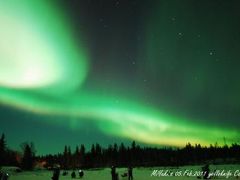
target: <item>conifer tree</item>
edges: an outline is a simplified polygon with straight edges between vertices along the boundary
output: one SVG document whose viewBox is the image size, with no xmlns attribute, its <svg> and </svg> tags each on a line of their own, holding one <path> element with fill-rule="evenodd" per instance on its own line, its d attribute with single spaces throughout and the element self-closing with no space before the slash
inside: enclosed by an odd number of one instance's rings
<svg viewBox="0 0 240 180">
<path fill-rule="evenodd" d="M 26 170 L 32 170 L 34 168 L 35 156 L 35 151 L 33 143 L 24 143 L 22 146 L 23 151 L 23 155 L 21 164 L 23 169 Z"/>
<path fill-rule="evenodd" d="M 5 135 L 3 134 L 1 135 L 0 144 L 0 166 L 5 164 L 6 149 L 6 144 Z"/>
</svg>

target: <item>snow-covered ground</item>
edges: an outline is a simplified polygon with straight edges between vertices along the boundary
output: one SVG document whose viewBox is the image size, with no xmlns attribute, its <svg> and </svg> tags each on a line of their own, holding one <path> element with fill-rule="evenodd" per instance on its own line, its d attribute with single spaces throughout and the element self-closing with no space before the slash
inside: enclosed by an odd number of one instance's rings
<svg viewBox="0 0 240 180">
<path fill-rule="evenodd" d="M 144 168 L 134 168 L 133 171 L 134 180 L 145 180 L 174 179 L 178 179 L 180 180 L 185 179 L 189 180 L 194 179 L 199 179 L 198 174 L 196 173 L 201 173 L 202 169 L 201 166 L 183 166 L 178 168 L 174 167 L 166 167 Z M 211 173 L 215 172 L 213 179 L 240 179 L 240 165 L 210 165 L 210 171 Z M 11 169 L 9 170 L 7 169 L 10 175 L 10 180 L 51 180 L 52 172 L 45 170 L 41 170 L 30 172 L 23 172 L 17 173 Z M 83 180 L 111 180 L 110 168 L 106 168 L 99 170 L 85 170 Z M 120 177 L 128 170 L 125 168 L 117 168 L 117 172 L 119 173 L 119 180 L 127 180 L 127 177 Z M 60 180 L 70 180 L 72 171 L 68 171 L 68 176 L 62 176 L 62 170 L 61 172 Z M 75 171 L 78 179 L 79 179 L 77 171 Z"/>
</svg>

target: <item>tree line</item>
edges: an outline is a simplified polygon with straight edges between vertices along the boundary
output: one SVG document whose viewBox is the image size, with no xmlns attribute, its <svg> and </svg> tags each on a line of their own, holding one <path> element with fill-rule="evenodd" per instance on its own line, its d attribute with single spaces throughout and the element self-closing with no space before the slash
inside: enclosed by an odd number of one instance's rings
<svg viewBox="0 0 240 180">
<path fill-rule="evenodd" d="M 4 134 L 1 136 L 0 143 L 0 165 L 16 165 L 21 167 L 22 169 L 31 170 L 37 162 L 42 162 L 45 168 L 52 168 L 58 164 L 62 169 L 89 168 L 96 168 L 109 167 L 113 165 L 119 167 L 126 167 L 130 166 L 134 167 L 141 166 L 176 166 L 201 164 L 210 163 L 216 164 L 227 163 L 240 163 L 240 145 L 236 143 L 229 145 L 219 146 L 217 143 L 209 146 L 202 146 L 198 144 L 193 145 L 188 142 L 185 147 L 180 148 L 166 147 L 142 147 L 133 141 L 130 146 L 127 146 L 123 143 L 110 145 L 106 148 L 97 143 L 92 145 L 90 149 L 86 150 L 85 146 L 82 144 L 78 146 L 72 151 L 71 146 L 65 146 L 62 152 L 55 154 L 50 154 L 42 156 L 36 156 L 35 153 L 36 152 L 33 144 L 25 143 L 22 146 L 22 151 L 19 161 L 17 158 L 19 153 L 18 153 L 7 148 Z"/>
<path fill-rule="evenodd" d="M 211 145 L 208 147 L 204 146 L 204 147 L 199 144 L 194 145 L 194 146 L 189 143 L 187 143 L 185 147 L 181 148 L 175 148 L 167 147 L 161 148 L 145 147 L 141 147 L 133 141 L 131 146 L 125 146 L 122 142 L 120 145 L 116 144 L 110 145 L 106 148 L 101 147 L 98 143 L 92 145 L 90 150 L 86 152 L 84 145 L 77 146 L 74 152 L 72 152 L 70 146 L 65 146 L 63 153 L 60 153 L 56 155 L 48 155 L 39 157 L 38 156 L 39 160 L 44 160 L 47 162 L 46 166 L 51 167 L 55 164 L 59 164 L 63 169 L 86 168 L 94 168 L 109 167 L 113 165 L 118 167 L 139 166 L 176 166 L 200 164 L 211 163 L 240 163 L 240 144 L 235 143 L 230 146 L 226 145 L 222 146 L 215 145 Z"/>
<path fill-rule="evenodd" d="M 24 170 L 32 170 L 34 167 L 36 161 L 35 150 L 33 143 L 22 143 L 21 146 L 22 152 L 20 153 L 16 151 L 12 150 L 7 147 L 6 139 L 4 134 L 2 134 L 0 140 L 0 169 L 2 165 L 3 166 L 18 166 L 22 168 Z"/>
</svg>

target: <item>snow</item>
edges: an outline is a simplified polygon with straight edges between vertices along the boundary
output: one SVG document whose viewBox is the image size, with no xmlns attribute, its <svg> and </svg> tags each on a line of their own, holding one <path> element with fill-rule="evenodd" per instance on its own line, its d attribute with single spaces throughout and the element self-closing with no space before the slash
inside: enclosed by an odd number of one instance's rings
<svg viewBox="0 0 240 180">
<path fill-rule="evenodd" d="M 165 180 L 172 179 L 185 180 L 198 179 L 197 176 L 191 176 L 183 175 L 183 172 L 191 172 L 189 171 L 196 172 L 200 172 L 202 166 L 183 166 L 178 168 L 176 167 L 164 167 L 138 168 L 134 168 L 133 171 L 134 180 L 152 180 L 167 179 Z M 12 167 L 8 169 L 6 167 L 4 171 L 8 171 L 10 175 L 10 180 L 51 180 L 52 175 L 52 171 L 43 170 L 39 170 L 30 172 L 21 172 L 17 173 L 17 172 L 10 170 L 13 169 Z M 94 170 L 84 170 L 84 175 L 83 180 L 111 180 L 110 168 L 104 168 L 106 169 Z M 210 165 L 210 172 L 214 172 L 214 170 L 224 170 L 225 174 L 226 175 L 227 172 L 232 172 L 231 176 L 227 178 L 228 179 L 240 179 L 240 165 Z M 169 171 L 170 172 L 176 173 L 174 172 L 181 171 L 182 175 L 178 177 L 174 176 L 170 176 L 166 177 L 160 176 L 151 176 L 154 170 L 158 170 L 158 172 L 162 172 L 163 174 L 160 173 L 161 175 L 165 174 L 163 173 L 168 170 L 168 173 L 165 173 L 166 174 L 170 175 Z M 122 177 L 120 176 L 126 172 L 127 172 L 127 168 L 117 168 L 117 171 L 119 175 L 119 180 L 127 180 L 127 177 Z M 60 180 L 68 180 L 72 179 L 71 176 L 71 172 L 73 171 L 68 171 L 68 175 L 66 176 L 62 176 L 62 172 L 61 170 L 61 175 L 59 179 Z M 211 179 L 226 179 L 227 176 L 217 176 Z M 239 170 L 239 177 L 235 176 L 234 177 L 234 173 L 238 172 Z M 81 179 L 78 176 L 78 171 L 76 170 L 77 179 Z"/>
</svg>

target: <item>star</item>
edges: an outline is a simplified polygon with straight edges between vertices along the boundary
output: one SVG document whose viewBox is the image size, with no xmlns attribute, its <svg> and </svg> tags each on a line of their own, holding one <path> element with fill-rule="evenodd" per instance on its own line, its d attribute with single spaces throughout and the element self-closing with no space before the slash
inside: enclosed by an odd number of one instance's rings
<svg viewBox="0 0 240 180">
<path fill-rule="evenodd" d="M 179 32 L 178 34 L 179 36 L 183 36 L 182 32 Z"/>
</svg>

